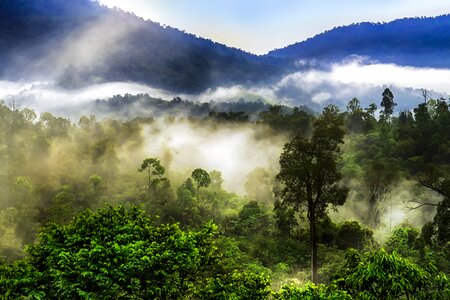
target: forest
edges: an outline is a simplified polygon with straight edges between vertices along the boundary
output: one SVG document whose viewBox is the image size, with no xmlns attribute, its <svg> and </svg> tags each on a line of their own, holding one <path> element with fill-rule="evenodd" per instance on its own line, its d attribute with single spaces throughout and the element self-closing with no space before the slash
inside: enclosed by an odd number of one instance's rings
<svg viewBox="0 0 450 300">
<path fill-rule="evenodd" d="M 351 99 L 344 110 L 330 104 L 319 114 L 299 108 L 289 109 L 276 105 L 255 105 L 258 111 L 252 114 L 249 110 L 214 111 L 214 104 L 203 108 L 200 113 L 124 119 L 83 115 L 77 122 L 49 113 L 37 114 L 33 109 L 0 103 L 0 299 L 450 299 L 450 108 L 447 99 L 427 99 L 412 110 L 395 113 L 395 96 L 386 88 L 375 103 L 363 108 L 359 99 Z M 170 112 L 178 105 L 192 109 L 196 106 L 178 99 L 165 103 L 159 99 L 156 103 Z M 114 103 L 96 102 L 104 107 L 127 100 L 116 98 Z M 218 168 L 208 169 L 216 160 Z"/>
</svg>

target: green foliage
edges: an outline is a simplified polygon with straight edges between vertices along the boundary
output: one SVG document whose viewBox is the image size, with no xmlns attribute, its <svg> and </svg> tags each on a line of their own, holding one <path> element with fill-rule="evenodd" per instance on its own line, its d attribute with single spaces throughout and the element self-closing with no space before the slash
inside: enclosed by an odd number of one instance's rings
<svg viewBox="0 0 450 300">
<path fill-rule="evenodd" d="M 316 285 L 312 284 L 308 284 L 303 287 L 293 286 L 295 285 L 287 286 L 283 286 L 282 288 L 278 293 L 274 295 L 274 299 L 283 300 L 345 300 L 349 300 L 354 299 L 345 291 L 339 290 L 334 286 Z"/>
<path fill-rule="evenodd" d="M 328 206 L 343 205 L 347 196 L 348 190 L 338 184 L 342 176 L 337 167 L 337 159 L 340 145 L 343 141 L 344 132 L 342 128 L 343 124 L 343 118 L 336 106 L 329 106 L 324 109 L 322 116 L 315 120 L 313 135 L 308 139 L 298 136 L 284 146 L 280 159 L 280 171 L 276 178 L 283 184 L 280 197 L 283 203 L 291 206 L 298 212 L 306 211 L 310 226 L 310 233 L 312 268 L 312 274 L 313 282 L 317 282 L 317 235 L 316 228 L 318 219 L 326 214 Z"/>
<path fill-rule="evenodd" d="M 234 228 L 234 232 L 238 235 L 248 236 L 253 235 L 259 234 L 265 236 L 267 236 L 270 225 L 270 221 L 269 216 L 264 206 L 255 201 L 252 201 L 243 206 L 243 207 L 239 213 Z"/>
<path fill-rule="evenodd" d="M 137 171 L 142 172 L 146 171 L 148 175 L 148 188 L 149 190 L 155 188 L 161 181 L 168 180 L 162 176 L 165 174 L 165 169 L 157 158 L 146 158 L 142 163 L 141 167 Z"/>
<path fill-rule="evenodd" d="M 94 190 L 94 191 L 98 191 L 100 188 L 103 182 L 103 178 L 100 175 L 94 174 L 89 177 L 90 184 L 91 183 Z"/>
<path fill-rule="evenodd" d="M 421 252 L 423 252 L 423 242 L 419 238 L 419 234 L 418 230 L 407 224 L 402 224 L 394 229 L 391 235 L 386 242 L 386 250 L 389 252 L 395 252 L 399 254 L 403 257 L 407 257 L 417 262 Z"/>
<path fill-rule="evenodd" d="M 263 299 L 267 299 L 271 292 L 269 288 L 269 278 L 263 274 L 258 274 L 234 271 L 230 274 L 208 279 L 205 287 L 198 291 L 197 295 L 201 299 L 231 299 L 235 300 L 256 299 L 254 300 Z"/>
<path fill-rule="evenodd" d="M 298 210 L 303 207 L 307 208 L 309 218 L 324 214 L 329 204 L 334 205 L 342 205 L 345 201 L 347 190 L 339 186 L 337 182 L 341 179 L 341 175 L 337 168 L 336 161 L 339 148 L 338 146 L 342 141 L 344 133 L 341 127 L 343 120 L 336 107 L 327 107 L 321 117 L 314 122 L 314 132 L 311 139 L 306 139 L 298 136 L 284 146 L 284 150 L 280 157 L 280 172 L 276 177 L 283 185 L 281 196 L 284 202 L 292 204 Z"/>
<path fill-rule="evenodd" d="M 310 133 L 312 120 L 311 115 L 306 112 L 298 107 L 294 108 L 292 112 L 288 112 L 283 110 L 283 106 L 279 105 L 272 105 L 268 111 L 264 111 L 260 113 L 259 118 L 260 123 L 269 125 L 273 129 L 277 131 L 286 132 L 294 136 L 297 135 L 306 136 Z"/>
<path fill-rule="evenodd" d="M 345 125 L 347 132 L 352 133 L 366 133 L 375 128 L 376 120 L 372 113 L 374 113 L 373 108 L 369 108 L 364 111 L 360 105 L 360 101 L 356 98 L 352 98 L 354 99 L 350 100 L 347 106 L 347 111 L 345 115 Z"/>
<path fill-rule="evenodd" d="M 268 126 L 284 135 L 299 133 L 284 149 L 278 182 L 270 169 L 256 169 L 248 176 L 245 184 L 247 198 L 225 191 L 221 172 L 198 169 L 188 179 L 171 164 L 169 175 L 176 188 L 171 187 L 161 160 L 169 166 L 171 155 L 142 160 L 143 139 L 142 130 L 152 119 L 121 121 L 109 119 L 98 121 L 94 116 L 82 117 L 77 125 L 47 113 L 39 117 L 30 109 L 16 110 L 0 104 L 0 253 L 10 264 L 0 263 L 0 299 L 5 293 L 6 299 L 111 298 L 137 299 L 148 298 L 264 299 L 271 297 L 268 285 L 278 288 L 287 282 L 302 282 L 309 276 L 312 228 L 308 222 L 314 219 L 318 275 L 320 282 L 329 282 L 331 274 L 341 291 L 333 283 L 327 286 L 288 286 L 271 296 L 281 299 L 345 299 L 350 295 L 356 299 L 388 299 L 392 298 L 444 299 L 448 292 L 448 278 L 437 270 L 450 274 L 449 224 L 449 149 L 450 115 L 447 102 L 441 99 L 418 105 L 414 111 L 389 116 L 389 122 L 375 122 L 375 105 L 363 110 L 358 99 L 352 99 L 343 115 L 331 106 L 319 117 L 305 116 L 302 111 L 280 107 L 263 114 L 255 126 L 266 130 Z M 328 209 L 344 203 L 346 192 L 342 185 L 352 188 L 349 209 L 367 225 L 376 227 L 399 182 L 414 179 L 421 187 L 411 200 L 421 201 L 424 188 L 441 196 L 434 219 L 422 228 L 421 234 L 412 226 L 401 226 L 395 229 L 385 244 L 387 252 L 362 253 L 374 243 L 372 231 L 355 222 L 334 223 L 327 215 Z M 73 218 L 86 208 L 96 209 L 102 203 L 124 204 L 127 208 L 136 203 L 146 209 L 146 214 L 138 209 L 110 208 L 94 213 L 87 211 Z M 345 268 L 337 273 L 344 261 L 342 249 L 356 248 L 346 262 Z M 199 125 L 218 126 L 215 120 L 195 121 Z M 46 226 L 36 241 L 36 231 L 48 221 L 58 223 Z M 217 238 L 217 228 L 206 220 L 213 219 L 225 236 Z M 430 219 L 434 208 L 430 206 L 423 217 Z M 23 258 L 22 246 L 32 244 Z M 349 133 L 342 146 L 344 126 Z M 226 114 L 238 120 L 241 114 Z M 315 204 L 315 210 L 307 210 L 310 203 Z M 146 176 L 136 172 L 137 164 Z M 438 199 L 430 192 L 423 195 Z M 151 221 L 146 215 L 158 215 Z"/>
<path fill-rule="evenodd" d="M 355 221 L 346 221 L 339 225 L 335 238 L 335 242 L 336 246 L 340 249 L 354 248 L 355 249 L 362 250 L 374 242 L 373 237 L 373 232 L 369 229 L 363 228 L 359 222 Z"/>
<path fill-rule="evenodd" d="M 197 188 L 196 196 L 198 201 L 200 200 L 200 196 L 199 191 L 201 187 L 208 187 L 211 183 L 211 179 L 209 174 L 207 171 L 198 168 L 193 171 L 191 175 L 191 178 L 196 182 Z"/>
<path fill-rule="evenodd" d="M 395 252 L 389 254 L 383 248 L 379 251 L 366 253 L 362 256 L 353 250 L 348 252 L 342 278 L 336 281 L 341 289 L 348 291 L 352 296 L 358 299 L 398 299 L 404 297 L 410 299 L 444 299 L 450 294 L 450 283 L 445 274 L 436 272 L 434 268 L 423 269 L 408 259 L 402 257 Z"/>
<path fill-rule="evenodd" d="M 49 220 L 53 222 L 62 224 L 68 222 L 75 214 L 83 209 L 83 207 L 77 203 L 77 197 L 74 192 L 71 186 L 65 185 L 61 187 L 61 188 L 55 196 L 49 209 Z"/>
<path fill-rule="evenodd" d="M 274 206 L 274 211 L 277 228 L 280 234 L 281 235 L 289 237 L 293 235 L 294 229 L 298 224 L 298 222 L 295 216 L 296 214 L 296 210 L 288 205 L 276 199 Z"/>
<path fill-rule="evenodd" d="M 433 223 L 434 227 L 436 231 L 435 237 L 438 244 L 444 245 L 450 241 L 450 198 L 446 198 L 438 205 L 437 212 L 434 218 Z"/>
<path fill-rule="evenodd" d="M 72 223 L 65 226 L 50 224 L 39 235 L 39 242 L 26 250 L 30 254 L 25 260 L 7 268 L 8 272 L 1 282 L 0 289 L 16 295 L 30 296 L 32 292 L 45 295 L 48 299 L 90 298 L 94 297 L 131 299 L 142 298 L 179 298 L 186 295 L 192 288 L 194 284 L 210 266 L 217 261 L 217 249 L 212 239 L 217 232 L 217 227 L 210 222 L 198 231 L 187 232 L 181 231 L 177 225 L 166 225 L 154 226 L 152 221 L 141 211 L 136 208 L 126 210 L 122 207 L 114 208 L 110 207 L 93 213 L 88 210 L 77 216 Z M 19 272 L 19 265 L 24 265 L 27 267 Z M 23 282 L 24 278 L 34 278 L 29 282 Z M 11 278 L 15 274 L 20 277 Z"/>
<path fill-rule="evenodd" d="M 211 180 L 209 175 L 208 172 L 202 169 L 196 169 L 192 172 L 191 176 L 193 180 L 197 183 L 197 187 L 207 187 L 211 184 Z"/>
<path fill-rule="evenodd" d="M 394 101 L 394 96 L 392 92 L 391 92 L 389 88 L 387 88 L 383 91 L 382 96 L 382 100 L 380 106 L 384 108 L 381 112 L 380 121 L 385 122 L 389 122 L 392 114 L 393 114 L 394 108 L 397 104 Z"/>
</svg>

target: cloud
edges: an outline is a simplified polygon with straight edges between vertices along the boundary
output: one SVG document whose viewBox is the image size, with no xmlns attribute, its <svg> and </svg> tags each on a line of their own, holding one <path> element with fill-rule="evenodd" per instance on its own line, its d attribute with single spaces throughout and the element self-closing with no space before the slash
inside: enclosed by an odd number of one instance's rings
<svg viewBox="0 0 450 300">
<path fill-rule="evenodd" d="M 273 104 L 282 104 L 294 106 L 305 105 L 317 111 L 321 110 L 324 105 L 335 104 L 344 108 L 349 100 L 357 96 L 364 107 L 372 103 L 379 105 L 383 89 L 388 87 L 393 91 L 397 104 L 396 111 L 410 110 L 423 100 L 421 88 L 427 89 L 431 97 L 437 98 L 442 97 L 446 98 L 450 91 L 450 70 L 446 69 L 416 68 L 387 64 L 367 63 L 367 60 L 356 59 L 337 64 L 332 64 L 325 68 L 312 68 L 288 74 L 273 84 L 254 86 L 239 85 L 212 87 L 199 94 L 178 94 L 141 84 L 126 82 L 114 82 L 94 84 L 78 89 L 67 89 L 57 86 L 51 82 L 38 81 L 34 82 L 20 82 L 0 81 L 0 97 L 11 103 L 13 99 L 20 106 L 33 108 L 39 112 L 47 111 L 77 118 L 84 114 L 96 114 L 95 110 L 80 110 L 80 105 L 98 99 L 107 99 L 115 95 L 148 93 L 151 97 L 169 100 L 176 96 L 193 101 L 204 102 L 214 101 L 219 102 L 233 102 L 242 99 L 253 101 L 260 99 Z M 139 111 L 140 107 L 135 107 L 134 111 Z"/>
<path fill-rule="evenodd" d="M 347 101 L 354 97 L 358 97 L 365 102 L 371 101 L 378 102 L 382 91 L 386 86 L 394 89 L 394 94 L 399 105 L 398 109 L 404 109 L 413 107 L 422 100 L 421 89 L 428 89 L 433 97 L 446 97 L 450 92 L 450 70 L 446 69 L 418 68 L 389 64 L 365 63 L 360 58 L 343 63 L 333 64 L 325 70 L 312 69 L 293 73 L 286 76 L 273 87 L 276 96 L 287 94 L 290 99 L 295 101 L 291 94 L 296 93 L 303 95 L 310 104 L 316 103 L 322 105 L 333 103 L 343 106 Z"/>
<path fill-rule="evenodd" d="M 288 74 L 273 84 L 264 86 L 248 87 L 240 85 L 212 88 L 199 95 L 184 95 L 188 98 L 203 101 L 213 100 L 218 101 L 232 101 L 241 98 L 249 100 L 261 98 L 271 103 L 281 103 L 291 105 L 306 105 L 319 111 L 324 105 L 335 104 L 344 107 L 349 100 L 355 97 L 359 98 L 364 106 L 374 102 L 378 105 L 381 100 L 381 94 L 385 87 L 392 88 L 398 105 L 397 110 L 411 109 L 423 100 L 421 89 L 427 89 L 433 98 L 446 97 L 450 92 L 450 70 L 446 69 L 419 68 L 386 64 L 374 63 L 358 57 L 353 59 L 319 68 L 312 68 Z"/>
<path fill-rule="evenodd" d="M 357 84 L 362 85 L 366 84 L 378 86 L 385 85 L 392 85 L 405 88 L 422 88 L 439 92 L 450 93 L 450 70 L 446 69 L 420 68 L 403 66 L 399 66 L 392 64 L 375 64 L 363 65 L 356 61 L 345 65 L 334 65 L 330 76 L 330 80 L 347 84 Z"/>
<path fill-rule="evenodd" d="M 95 84 L 75 90 L 62 88 L 51 82 L 32 82 L 30 83 L 20 82 L 0 81 L 0 98 L 9 103 L 14 100 L 19 107 L 30 107 L 39 112 L 44 112 L 44 111 L 60 113 L 67 116 L 80 115 L 75 113 L 79 110 L 81 105 L 97 99 L 108 99 L 114 95 L 131 93 L 136 94 L 147 93 L 155 97 L 166 99 L 171 99 L 175 94 L 141 84 L 121 82 L 112 82 L 99 84 Z M 91 114 L 96 112 L 88 112 Z"/>
</svg>

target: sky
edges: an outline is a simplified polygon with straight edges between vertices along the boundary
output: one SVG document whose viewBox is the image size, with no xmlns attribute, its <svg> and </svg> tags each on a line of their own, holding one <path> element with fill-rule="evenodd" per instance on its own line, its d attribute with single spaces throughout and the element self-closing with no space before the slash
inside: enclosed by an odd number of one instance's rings
<svg viewBox="0 0 450 300">
<path fill-rule="evenodd" d="M 99 2 L 110 7 L 117 7 L 135 14 L 146 19 L 183 30 L 187 32 L 256 54 L 264 54 L 271 50 L 295 43 L 337 26 L 366 21 L 375 22 L 389 21 L 403 17 L 432 16 L 450 13 L 450 1 L 446 0 L 298 0 L 99 0 Z"/>
</svg>

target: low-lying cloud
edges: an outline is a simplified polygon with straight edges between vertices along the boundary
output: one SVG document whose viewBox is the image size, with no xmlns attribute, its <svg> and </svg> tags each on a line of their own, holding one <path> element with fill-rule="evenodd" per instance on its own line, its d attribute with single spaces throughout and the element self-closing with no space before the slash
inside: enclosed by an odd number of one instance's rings
<svg viewBox="0 0 450 300">
<path fill-rule="evenodd" d="M 279 103 L 293 106 L 306 105 L 319 112 L 324 105 L 335 104 L 344 108 L 347 102 L 354 97 L 360 99 L 363 106 L 373 103 L 379 104 L 381 100 L 381 94 L 384 88 L 389 87 L 394 93 L 398 111 L 411 109 L 423 100 L 422 89 L 428 90 L 428 95 L 435 98 L 446 97 L 450 92 L 450 70 L 399 66 L 391 64 L 366 64 L 359 59 L 343 63 L 330 65 L 327 69 L 312 69 L 295 72 L 287 75 L 274 84 L 259 86 L 250 86 L 239 85 L 224 87 L 212 87 L 200 94 L 179 94 L 141 84 L 129 82 L 114 82 L 94 84 L 78 89 L 65 89 L 50 82 L 16 82 L 0 81 L 0 97 L 8 103 L 15 101 L 18 106 L 35 108 L 38 112 L 48 111 L 68 116 L 78 117 L 82 114 L 95 114 L 95 111 L 80 111 L 80 104 L 99 99 L 106 99 L 118 94 L 133 94 L 148 93 L 151 97 L 169 100 L 176 96 L 193 101 L 204 102 L 214 101 L 219 102 L 224 101 L 231 102 L 243 99 L 250 101 L 261 99 L 273 104 Z"/>
</svg>

